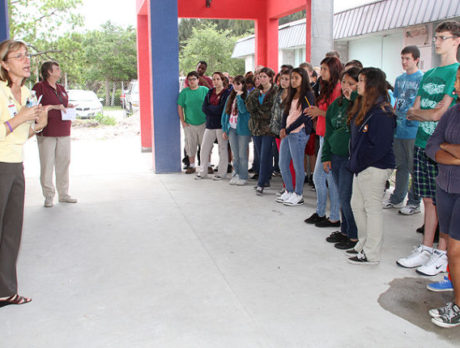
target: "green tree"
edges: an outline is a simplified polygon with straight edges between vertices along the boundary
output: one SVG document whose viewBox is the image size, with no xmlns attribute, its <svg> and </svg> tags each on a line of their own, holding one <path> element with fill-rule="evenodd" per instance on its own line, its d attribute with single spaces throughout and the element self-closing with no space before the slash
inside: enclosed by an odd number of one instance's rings
<svg viewBox="0 0 460 348">
<path fill-rule="evenodd" d="M 218 30 L 215 24 L 209 24 L 200 28 L 193 28 L 191 37 L 186 42 L 186 44 L 180 55 L 180 70 L 185 74 L 190 71 L 195 70 L 196 64 L 199 60 L 205 60 L 208 64 L 208 72 L 219 71 L 226 71 L 233 75 L 244 73 L 244 61 L 240 59 L 232 59 L 231 57 L 237 37 L 231 35 L 230 30 Z"/>
<path fill-rule="evenodd" d="M 87 87 L 93 87 L 96 91 L 101 82 L 104 82 L 105 88 L 106 105 L 113 105 L 116 89 L 116 84 L 122 81 L 127 81 L 137 78 L 137 61 L 136 38 L 136 30 L 132 27 L 124 28 L 114 25 L 109 21 L 102 25 L 100 30 L 95 30 L 87 33 L 83 40 L 85 68 L 84 76 L 87 83 Z"/>
</svg>

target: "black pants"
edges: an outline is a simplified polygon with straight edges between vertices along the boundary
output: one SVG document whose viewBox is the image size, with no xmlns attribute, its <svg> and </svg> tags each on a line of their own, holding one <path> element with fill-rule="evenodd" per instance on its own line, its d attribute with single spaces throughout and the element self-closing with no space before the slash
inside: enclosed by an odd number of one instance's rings
<svg viewBox="0 0 460 348">
<path fill-rule="evenodd" d="M 23 220 L 24 199 L 25 187 L 23 169 L 23 163 L 8 163 L 0 162 L 0 297 L 5 297 L 13 295 L 17 293 L 17 281 L 16 264 L 21 240 Z"/>
</svg>

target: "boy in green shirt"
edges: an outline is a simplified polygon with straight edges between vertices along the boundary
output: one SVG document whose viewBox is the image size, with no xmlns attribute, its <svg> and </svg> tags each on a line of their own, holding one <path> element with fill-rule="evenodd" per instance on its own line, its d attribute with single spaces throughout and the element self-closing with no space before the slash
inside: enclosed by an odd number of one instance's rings
<svg viewBox="0 0 460 348">
<path fill-rule="evenodd" d="M 177 103 L 178 105 L 178 113 L 184 131 L 186 155 L 189 157 L 190 165 L 185 174 L 191 174 L 196 172 L 195 158 L 198 146 L 201 145 L 202 140 L 205 129 L 205 125 L 206 117 L 202 110 L 202 105 L 208 91 L 208 88 L 203 86 L 199 86 L 199 76 L 196 71 L 192 71 L 187 76 L 187 80 L 189 87 L 184 88 L 179 95 Z"/>
<path fill-rule="evenodd" d="M 424 218 L 425 228 L 423 243 L 412 253 L 407 257 L 397 260 L 397 264 L 403 267 L 412 268 L 417 267 L 416 271 L 421 274 L 432 276 L 442 272 L 446 272 L 447 264 L 447 236 L 441 231 L 437 250 L 433 248 L 433 241 L 438 221 L 438 217 L 435 204 L 436 184 L 435 180 L 438 172 L 437 164 L 426 155 L 425 148 L 428 139 L 433 133 L 440 118 L 455 101 L 454 87 L 457 69 L 459 64 L 456 59 L 460 38 L 460 23 L 456 21 L 442 22 L 437 28 L 433 40 L 435 44 L 436 53 L 441 56 L 441 65 L 426 72 L 423 77 L 413 107 L 408 110 L 406 119 L 420 121 L 415 143 L 414 160 L 414 174 L 413 178 L 414 192 L 423 198 L 425 209 L 425 214 Z"/>
</svg>

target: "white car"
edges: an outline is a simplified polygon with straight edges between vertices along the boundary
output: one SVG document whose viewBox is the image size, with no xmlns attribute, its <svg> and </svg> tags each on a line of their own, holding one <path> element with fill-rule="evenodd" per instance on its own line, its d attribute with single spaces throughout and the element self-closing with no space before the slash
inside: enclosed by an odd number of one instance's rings
<svg viewBox="0 0 460 348">
<path fill-rule="evenodd" d="M 69 100 L 69 104 L 72 104 L 76 106 L 76 113 L 77 117 L 84 118 L 89 118 L 93 117 L 98 114 L 103 114 L 103 107 L 101 101 L 93 91 L 83 90 L 68 90 Z"/>
</svg>

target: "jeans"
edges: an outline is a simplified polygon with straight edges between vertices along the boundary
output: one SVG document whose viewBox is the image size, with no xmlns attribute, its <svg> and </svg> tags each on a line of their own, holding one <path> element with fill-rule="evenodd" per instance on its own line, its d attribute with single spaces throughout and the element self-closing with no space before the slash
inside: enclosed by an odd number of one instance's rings
<svg viewBox="0 0 460 348">
<path fill-rule="evenodd" d="M 412 184 L 408 192 L 409 179 L 409 174 L 413 174 L 413 159 L 415 139 L 396 139 L 395 137 L 393 147 L 396 164 L 396 182 L 394 191 L 390 198 L 390 203 L 397 204 L 403 201 L 407 193 L 408 194 L 408 205 L 420 206 L 420 197 L 415 194 L 413 190 L 413 186 Z"/>
<path fill-rule="evenodd" d="M 294 191 L 290 169 L 290 164 L 291 158 L 293 163 L 295 171 L 295 192 L 298 196 L 303 194 L 303 190 L 305 174 L 304 167 L 304 159 L 305 147 L 309 137 L 302 128 L 300 132 L 288 134 L 284 139 L 281 140 L 279 155 L 280 153 L 279 163 L 280 169 L 284 184 L 285 182 L 286 191 L 290 193 L 294 192 Z"/>
<path fill-rule="evenodd" d="M 255 151 L 257 153 L 259 162 L 259 171 L 258 186 L 261 187 L 269 186 L 273 168 L 273 161 L 272 142 L 273 136 L 253 136 Z"/>
<path fill-rule="evenodd" d="M 244 180 L 248 180 L 248 147 L 250 139 L 250 136 L 240 135 L 237 134 L 235 129 L 231 128 L 230 127 L 228 135 L 230 145 L 233 155 L 233 168 L 235 173 L 240 179 Z"/>
<path fill-rule="evenodd" d="M 331 160 L 332 174 L 337 187 L 341 209 L 342 222 L 341 225 L 341 232 L 346 235 L 351 239 L 357 239 L 357 228 L 351 206 L 351 202 L 353 183 L 353 173 L 349 171 L 346 167 L 348 161 L 347 157 L 332 154 Z"/>
<path fill-rule="evenodd" d="M 332 221 L 336 221 L 340 220 L 340 216 L 339 212 L 340 208 L 339 198 L 336 186 L 331 172 L 327 173 L 324 171 L 323 166 L 321 160 L 324 138 L 320 136 L 320 147 L 317 155 L 317 159 L 313 176 L 313 178 L 317 194 L 317 212 L 318 216 L 322 217 L 326 216 L 327 195 L 329 190 L 330 206 L 330 215 L 329 219 Z"/>
</svg>

